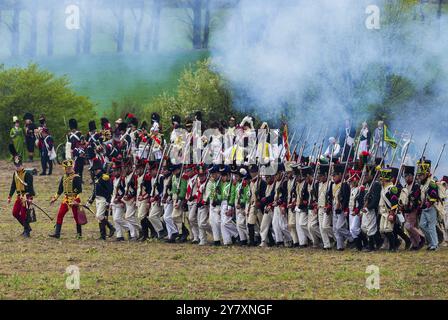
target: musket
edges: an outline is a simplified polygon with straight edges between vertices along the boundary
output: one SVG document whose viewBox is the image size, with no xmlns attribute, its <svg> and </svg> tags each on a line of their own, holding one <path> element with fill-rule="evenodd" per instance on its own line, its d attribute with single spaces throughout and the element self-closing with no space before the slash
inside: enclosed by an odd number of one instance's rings
<svg viewBox="0 0 448 320">
<path fill-rule="evenodd" d="M 330 178 L 332 173 L 333 161 L 333 157 L 335 146 L 334 144 L 332 147 L 330 159 L 329 165 L 329 169 L 327 177 L 327 182 L 326 193 L 328 193 L 330 184 Z"/>
<path fill-rule="evenodd" d="M 344 169 L 344 171 L 342 177 L 342 181 L 344 181 L 347 171 L 349 162 L 349 157 L 347 157 L 346 162 Z M 353 148 L 354 142 L 350 147 L 349 152 L 349 156 L 351 153 Z"/>
<path fill-rule="evenodd" d="M 53 221 L 53 218 L 49 216 L 49 214 L 36 204 L 33 202 L 32 205 L 33 206 L 37 208 L 38 209 L 47 216 L 50 220 L 51 221 Z"/>
<path fill-rule="evenodd" d="M 430 134 L 428 138 L 428 139 L 425 144 L 420 158 L 416 160 L 418 161 L 422 161 L 426 152 L 427 147 L 429 143 L 431 136 Z M 417 174 L 418 170 L 415 170 L 413 181 L 410 190 L 412 190 L 414 186 L 417 176 Z"/>
<path fill-rule="evenodd" d="M 163 150 L 162 157 L 159 164 L 157 173 L 155 177 L 155 182 L 156 183 L 152 184 L 151 193 L 151 197 L 155 196 L 154 195 L 159 175 L 161 170 L 162 164 L 164 160 L 165 155 L 165 151 L 167 151 L 166 147 L 168 147 L 165 145 Z M 170 145 L 167 153 L 169 153 L 171 149 L 172 145 Z"/>
<path fill-rule="evenodd" d="M 301 146 L 298 157 L 298 162 L 299 164 L 301 160 L 305 149 L 311 132 L 311 127 L 308 132 L 307 136 L 304 142 Z"/>
<path fill-rule="evenodd" d="M 89 208 L 89 207 L 85 205 L 82 205 L 80 206 L 86 209 L 95 216 L 97 215 Z"/>
<path fill-rule="evenodd" d="M 390 165 L 393 166 L 397 152 L 398 152 L 398 149 L 401 144 L 403 140 L 403 135 L 400 139 L 399 143 L 397 145 L 397 147 L 396 147 L 392 156 L 391 163 Z"/>
<path fill-rule="evenodd" d="M 432 176 L 435 176 L 435 174 L 437 170 L 442 156 L 444 152 L 446 146 L 446 142 L 445 142 L 442 147 L 442 149 L 440 153 L 435 167 L 434 168 L 434 172 L 433 170 Z"/>
<path fill-rule="evenodd" d="M 184 167 L 186 159 L 186 150 L 187 150 L 193 136 L 193 134 L 191 134 L 191 135 L 188 139 L 187 143 L 185 145 L 183 153 L 183 158 L 180 175 L 179 177 L 179 181 L 177 183 L 177 191 L 179 191 L 180 185 L 181 182 L 184 169 Z"/>
</svg>

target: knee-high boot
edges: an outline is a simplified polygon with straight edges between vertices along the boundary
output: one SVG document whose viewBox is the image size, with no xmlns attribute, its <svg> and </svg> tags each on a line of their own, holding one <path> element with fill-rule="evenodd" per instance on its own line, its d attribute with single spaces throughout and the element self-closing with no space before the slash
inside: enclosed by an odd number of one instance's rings
<svg viewBox="0 0 448 320">
<path fill-rule="evenodd" d="M 248 234 L 249 240 L 248 245 L 251 246 L 255 246 L 255 225 L 251 224 L 249 224 L 247 225 L 248 229 Z"/>
<path fill-rule="evenodd" d="M 386 236 L 389 242 L 389 251 L 391 251 L 393 252 L 397 250 L 396 245 L 396 240 L 395 235 L 391 232 L 387 233 L 386 232 Z"/>
<path fill-rule="evenodd" d="M 56 224 L 55 229 L 55 230 L 54 234 L 51 234 L 49 235 L 50 237 L 59 239 L 60 237 L 61 232 L 62 224 Z"/>
<path fill-rule="evenodd" d="M 106 223 L 105 219 L 104 219 L 100 221 L 99 224 L 100 238 L 97 240 L 106 240 Z"/>
<path fill-rule="evenodd" d="M 80 239 L 82 238 L 82 225 L 78 224 L 76 226 L 77 238 Z"/>
</svg>

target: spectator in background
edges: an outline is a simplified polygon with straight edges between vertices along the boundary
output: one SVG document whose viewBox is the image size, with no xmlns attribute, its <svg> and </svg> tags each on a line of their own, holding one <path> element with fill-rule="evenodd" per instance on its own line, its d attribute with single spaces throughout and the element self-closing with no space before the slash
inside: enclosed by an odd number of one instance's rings
<svg viewBox="0 0 448 320">
<path fill-rule="evenodd" d="M 25 153 L 25 135 L 24 130 L 20 125 L 20 123 L 17 116 L 14 116 L 13 119 L 14 126 L 11 128 L 10 133 L 10 137 L 17 153 L 23 160 Z"/>
<path fill-rule="evenodd" d="M 28 153 L 28 162 L 32 162 L 34 157 L 35 143 L 36 142 L 35 131 L 36 127 L 34 123 L 34 116 L 30 113 L 26 113 L 23 118 L 25 122 L 25 128 L 24 126 L 25 136 L 25 140 L 26 146 Z"/>
<path fill-rule="evenodd" d="M 53 167 L 53 161 L 54 160 L 50 159 L 50 154 L 54 147 L 54 141 L 47 128 L 42 128 L 40 132 L 40 136 L 41 136 L 39 143 L 40 152 L 41 158 L 42 171 L 40 175 L 42 176 L 49 175 L 52 175 Z M 48 174 L 47 173 L 47 167 L 48 169 Z"/>
</svg>

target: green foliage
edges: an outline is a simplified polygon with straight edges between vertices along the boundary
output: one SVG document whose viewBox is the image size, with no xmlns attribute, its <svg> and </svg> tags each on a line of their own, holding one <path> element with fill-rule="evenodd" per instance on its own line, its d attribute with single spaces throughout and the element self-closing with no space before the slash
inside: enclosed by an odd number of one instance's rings
<svg viewBox="0 0 448 320">
<path fill-rule="evenodd" d="M 183 119 L 197 111 L 201 111 L 203 115 L 203 121 L 227 119 L 234 112 L 232 108 L 232 101 L 230 92 L 219 74 L 213 71 L 210 66 L 210 59 L 206 59 L 189 66 L 182 72 L 176 92 L 173 96 L 166 92 L 157 97 L 145 109 L 145 116 L 149 119 L 151 112 L 158 112 L 162 118 L 162 125 L 166 130 L 170 125 L 170 120 L 172 115 L 176 114 L 180 115 Z"/>
<path fill-rule="evenodd" d="M 87 122 L 95 117 L 94 106 L 87 97 L 79 96 L 69 87 L 70 83 L 66 77 L 56 77 L 51 73 L 41 69 L 36 64 L 31 64 L 25 68 L 20 68 L 16 67 L 8 69 L 0 65 L 0 112 L 2 115 L 0 122 L 2 128 L 1 133 L 0 150 L 6 150 L 6 146 L 9 142 L 8 133 L 9 129 L 12 125 L 12 120 L 13 116 L 18 116 L 20 120 L 27 111 L 33 114 L 37 123 L 38 117 L 43 113 L 46 117 L 48 126 L 54 138 L 58 141 L 62 141 L 67 130 L 66 122 L 73 117 L 77 119 L 81 130 L 87 128 Z"/>
</svg>

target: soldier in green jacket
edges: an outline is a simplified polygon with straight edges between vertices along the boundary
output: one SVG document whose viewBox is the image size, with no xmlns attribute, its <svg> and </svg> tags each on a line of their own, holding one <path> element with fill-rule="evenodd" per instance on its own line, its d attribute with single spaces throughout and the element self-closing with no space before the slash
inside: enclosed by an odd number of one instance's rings
<svg viewBox="0 0 448 320">
<path fill-rule="evenodd" d="M 221 177 L 221 181 L 220 188 L 219 197 L 221 201 L 221 209 L 220 213 L 221 221 L 221 232 L 223 240 L 223 245 L 230 245 L 236 242 L 238 237 L 238 232 L 233 217 L 235 213 L 234 206 L 235 191 L 236 187 L 231 178 L 231 172 L 229 166 L 224 166 L 220 169 Z"/>
<path fill-rule="evenodd" d="M 221 183 L 221 178 L 219 168 L 213 167 L 211 170 L 211 178 L 209 182 L 210 186 L 209 185 L 208 199 L 210 206 L 209 220 L 212 231 L 214 243 L 215 246 L 219 246 L 221 243 L 221 221 L 220 217 L 221 205 L 220 187 Z"/>
<path fill-rule="evenodd" d="M 246 221 L 246 217 L 250 195 L 250 189 L 249 185 L 250 181 L 250 176 L 245 168 L 240 168 L 236 174 L 234 175 L 234 179 L 236 187 L 234 188 L 233 199 L 231 196 L 231 202 L 234 205 L 236 214 L 236 220 L 237 230 L 239 235 L 240 241 L 240 245 L 244 246 L 248 244 L 248 233 Z"/>
<path fill-rule="evenodd" d="M 185 177 L 185 173 L 181 174 L 182 169 L 181 165 L 176 165 L 173 170 L 172 183 L 172 190 L 171 188 L 173 202 L 173 206 L 172 219 L 178 230 L 178 235 L 180 242 L 186 242 L 189 234 L 189 230 L 185 227 L 184 218 L 184 208 L 186 204 L 186 199 L 185 199 L 187 188 L 187 178 Z M 171 239 L 172 242 L 175 239 Z"/>
</svg>

